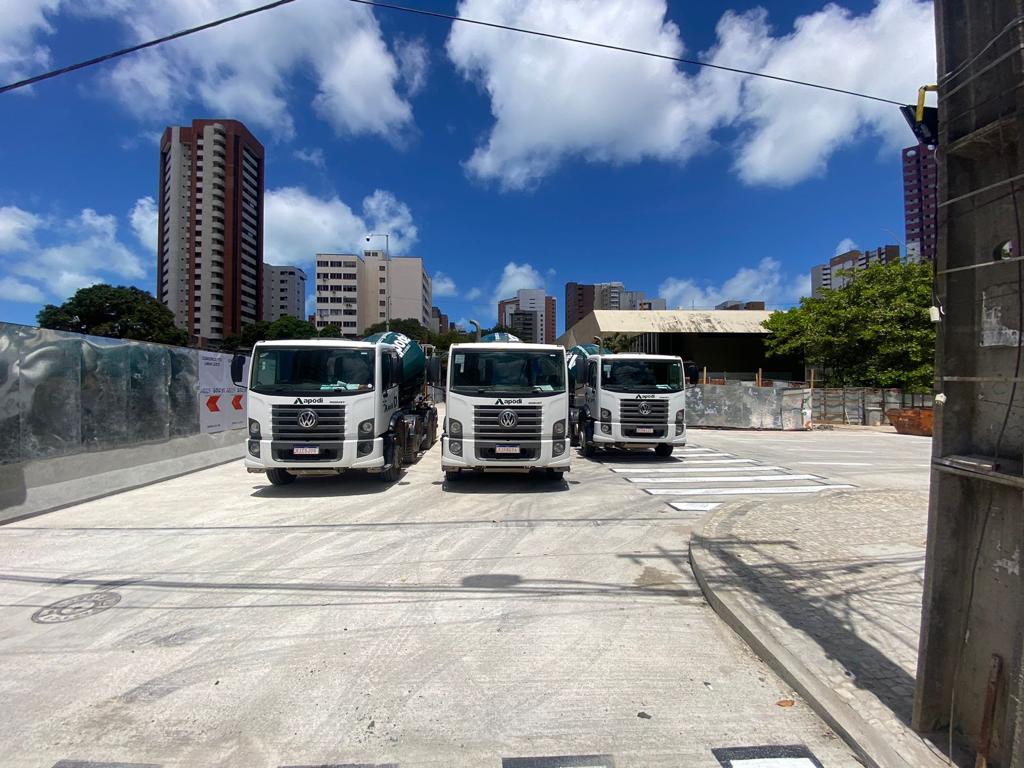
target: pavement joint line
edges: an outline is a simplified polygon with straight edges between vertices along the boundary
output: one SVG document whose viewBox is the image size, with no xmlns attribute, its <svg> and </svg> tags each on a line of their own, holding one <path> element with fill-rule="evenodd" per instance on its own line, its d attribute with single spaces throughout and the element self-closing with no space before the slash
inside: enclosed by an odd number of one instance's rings
<svg viewBox="0 0 1024 768">
<path fill-rule="evenodd" d="M 786 467 L 771 465 L 758 465 L 752 466 L 737 467 L 733 466 L 727 467 L 698 467 L 676 468 L 661 467 L 651 468 L 640 467 L 636 468 L 612 468 L 612 472 L 623 474 L 673 474 L 696 473 L 727 473 L 773 471 L 788 471 Z"/>
<path fill-rule="evenodd" d="M 862 462 L 837 462 L 815 461 L 801 461 L 793 463 L 804 465 L 829 466 L 843 466 L 850 467 L 854 466 L 861 467 L 867 467 L 876 466 L 872 463 Z"/>
<path fill-rule="evenodd" d="M 814 493 L 836 489 L 851 489 L 856 487 L 848 484 L 837 484 L 835 485 L 792 486 L 769 486 L 754 488 L 698 488 L 678 489 L 644 488 L 645 492 L 652 495 L 700 496 L 728 496 L 762 494 L 773 494 L 771 495 Z"/>
<path fill-rule="evenodd" d="M 689 483 L 714 482 L 731 483 L 758 482 L 818 481 L 827 483 L 827 479 L 818 475 L 808 474 L 779 474 L 775 475 L 760 475 L 727 477 L 713 476 L 686 477 L 682 478 L 671 477 L 625 478 L 632 483 L 678 483 L 682 482 Z"/>
</svg>

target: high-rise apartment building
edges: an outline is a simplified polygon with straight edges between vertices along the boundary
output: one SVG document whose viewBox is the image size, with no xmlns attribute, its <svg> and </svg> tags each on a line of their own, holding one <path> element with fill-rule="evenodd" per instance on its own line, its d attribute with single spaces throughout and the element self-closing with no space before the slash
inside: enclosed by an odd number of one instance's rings
<svg viewBox="0 0 1024 768">
<path fill-rule="evenodd" d="M 190 126 L 166 127 L 160 142 L 159 212 L 157 259 L 157 297 L 174 312 L 176 325 L 186 330 L 192 340 L 201 345 L 241 331 L 241 326 L 254 323 L 262 317 L 264 148 L 239 120 L 195 119 Z"/>
<path fill-rule="evenodd" d="M 812 297 L 819 297 L 823 289 L 838 289 L 850 282 L 853 273 L 876 263 L 888 263 L 900 260 L 900 250 L 898 245 L 888 245 L 869 251 L 852 250 L 835 256 L 828 263 L 812 267 L 811 273 L 812 283 Z"/>
<path fill-rule="evenodd" d="M 628 291 L 622 282 L 613 282 L 593 284 L 582 284 L 570 282 L 565 285 L 565 299 L 566 303 L 565 314 L 566 329 L 571 328 L 593 310 L 666 310 L 666 301 L 662 298 L 648 299 L 643 291 Z"/>
<path fill-rule="evenodd" d="M 296 266 L 279 266 L 263 264 L 263 320 L 272 322 L 283 316 L 291 316 L 301 320 L 305 317 L 306 273 Z"/>
<path fill-rule="evenodd" d="M 368 328 L 387 319 L 390 304 L 390 320 L 414 319 L 427 328 L 431 327 L 432 283 L 423 266 L 422 259 L 415 257 L 394 257 L 387 259 L 380 251 L 367 251 L 361 256 L 350 254 L 317 254 L 316 261 L 315 325 L 319 328 L 334 324 L 347 336 L 359 336 Z"/>
<path fill-rule="evenodd" d="M 902 149 L 905 217 L 905 236 L 908 261 L 935 261 L 937 230 L 937 200 L 938 188 L 937 165 L 934 148 L 923 144 Z"/>
<path fill-rule="evenodd" d="M 595 309 L 595 286 L 591 284 L 582 284 L 570 282 L 565 284 L 565 328 L 569 329 Z"/>
<path fill-rule="evenodd" d="M 447 314 L 443 313 L 437 306 L 431 307 L 431 316 L 430 329 L 435 333 L 444 335 L 449 332 L 450 328 L 449 318 Z"/>
<path fill-rule="evenodd" d="M 544 289 L 520 289 L 514 298 L 498 301 L 498 324 L 511 329 L 525 341 L 536 343 L 554 343 L 556 327 L 556 298 L 545 295 Z M 536 317 L 530 318 L 525 316 L 532 313 Z"/>
</svg>

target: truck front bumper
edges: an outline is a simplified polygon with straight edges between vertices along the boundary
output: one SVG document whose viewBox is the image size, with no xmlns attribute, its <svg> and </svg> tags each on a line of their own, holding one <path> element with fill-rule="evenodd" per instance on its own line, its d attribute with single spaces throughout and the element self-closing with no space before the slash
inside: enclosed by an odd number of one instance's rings
<svg viewBox="0 0 1024 768">
<path fill-rule="evenodd" d="M 315 443 L 300 443 L 267 439 L 246 441 L 245 466 L 249 472 L 265 472 L 269 469 L 308 471 L 381 470 L 384 466 L 384 439 L 378 437 L 372 440 L 350 440 Z M 321 456 L 295 455 L 292 449 L 297 445 L 317 445 L 321 450 Z"/>
<path fill-rule="evenodd" d="M 615 445 L 623 447 L 653 447 L 659 444 L 669 444 L 677 447 L 686 445 L 687 438 L 685 424 L 680 434 L 676 434 L 676 426 L 675 422 L 665 425 L 651 425 L 657 431 L 650 436 L 637 434 L 632 431 L 636 428 L 632 425 L 625 427 L 619 422 L 604 423 L 610 431 L 603 431 L 601 422 L 594 422 L 593 441 L 598 444 L 607 445 Z"/>
<path fill-rule="evenodd" d="M 497 444 L 493 441 L 478 441 L 471 438 L 464 438 L 454 441 L 461 444 L 461 453 L 453 453 L 451 449 L 452 438 L 446 435 L 441 439 L 442 451 L 442 471 L 464 470 L 469 471 L 522 473 L 533 471 L 555 470 L 565 472 L 570 470 L 570 456 L 568 435 L 565 439 L 532 441 L 521 445 L 523 455 L 503 454 L 498 458 L 494 450 Z"/>
</svg>

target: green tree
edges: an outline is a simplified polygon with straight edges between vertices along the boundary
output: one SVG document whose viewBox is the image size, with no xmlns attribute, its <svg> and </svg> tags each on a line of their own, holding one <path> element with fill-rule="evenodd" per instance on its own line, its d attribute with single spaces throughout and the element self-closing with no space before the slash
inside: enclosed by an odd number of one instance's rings
<svg viewBox="0 0 1024 768">
<path fill-rule="evenodd" d="M 265 321 L 257 321 L 259 322 L 242 326 L 240 334 L 231 334 L 225 337 L 221 345 L 223 349 L 231 351 L 250 351 L 256 342 L 268 339 L 268 330 L 271 324 Z"/>
<path fill-rule="evenodd" d="M 266 339 L 273 340 L 310 339 L 318 336 L 317 330 L 312 323 L 289 315 L 284 315 L 270 324 L 266 332 Z"/>
<path fill-rule="evenodd" d="M 80 290 L 59 306 L 48 304 L 37 315 L 38 324 L 44 328 L 109 337 L 176 345 L 188 344 L 187 332 L 175 326 L 172 311 L 144 290 L 132 287 L 97 284 Z"/>
<path fill-rule="evenodd" d="M 401 333 L 418 342 L 423 341 L 431 343 L 434 335 L 430 330 L 422 325 L 418 320 L 412 319 L 392 319 L 390 322 L 390 331 Z M 363 334 L 367 336 L 378 333 L 383 333 L 386 329 L 386 323 L 382 321 L 366 328 Z"/>
<path fill-rule="evenodd" d="M 341 329 L 337 325 L 329 324 L 319 330 L 319 338 L 341 338 L 343 335 Z"/>
<path fill-rule="evenodd" d="M 776 312 L 763 324 L 771 333 L 766 340 L 766 349 L 770 356 L 801 355 L 808 365 L 824 368 L 826 383 L 833 386 L 897 387 L 910 391 L 926 391 L 932 389 L 935 342 L 935 329 L 928 315 L 932 301 L 932 269 L 928 264 L 894 264 L 877 264 L 856 272 L 845 287 L 834 290 L 824 290 L 819 298 L 803 298 L 799 306 L 784 312 Z"/>
</svg>

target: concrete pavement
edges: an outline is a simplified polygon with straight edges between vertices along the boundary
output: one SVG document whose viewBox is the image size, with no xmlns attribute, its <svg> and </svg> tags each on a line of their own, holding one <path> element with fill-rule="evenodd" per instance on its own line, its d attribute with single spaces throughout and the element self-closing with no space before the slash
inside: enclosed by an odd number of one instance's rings
<svg viewBox="0 0 1024 768">
<path fill-rule="evenodd" d="M 257 766 L 339 764 L 464 767 L 601 765 L 651 768 L 720 766 L 731 755 L 811 755 L 827 767 L 859 764 L 844 744 L 708 607 L 687 563 L 688 536 L 703 512 L 677 509 L 611 470 L 657 463 L 653 456 L 605 456 L 597 463 L 577 458 L 563 485 L 520 477 L 468 479 L 443 488 L 436 447 L 391 488 L 367 477 L 305 479 L 278 489 L 232 463 L 0 528 L 0 698 L 5 702 L 0 742 L 4 766 L 52 766 L 63 760 L 113 761 L 171 766 Z M 542 756 L 587 756 L 544 762 Z"/>
</svg>

